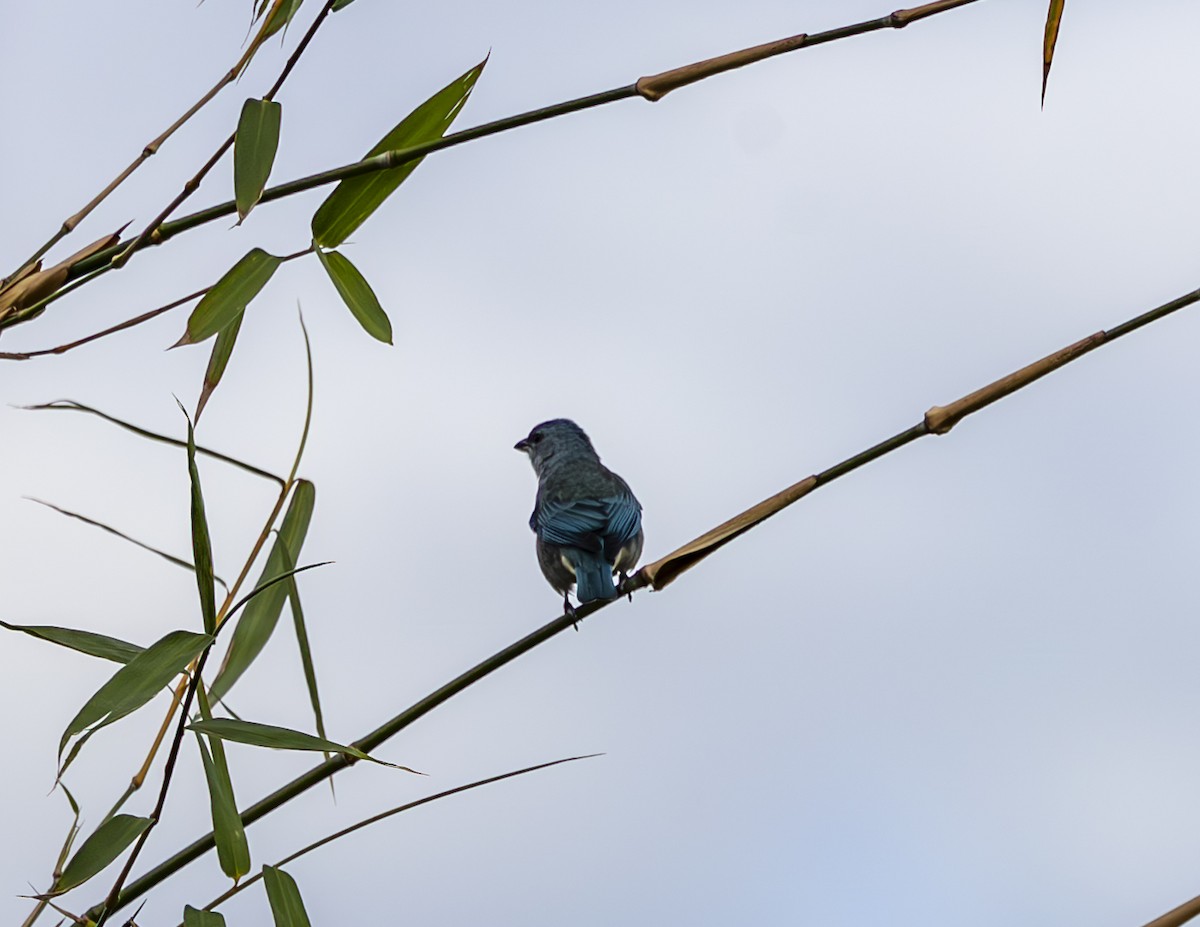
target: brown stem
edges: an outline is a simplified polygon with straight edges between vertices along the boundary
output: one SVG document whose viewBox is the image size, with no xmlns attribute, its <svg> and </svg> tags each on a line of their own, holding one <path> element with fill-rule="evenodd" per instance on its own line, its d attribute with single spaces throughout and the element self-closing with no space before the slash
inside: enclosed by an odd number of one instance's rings
<svg viewBox="0 0 1200 927">
<path fill-rule="evenodd" d="M 233 145 L 236 137 L 235 131 L 222 143 L 196 174 L 185 183 L 181 191 L 113 260 L 113 266 L 120 267 L 126 264 L 134 252 L 144 246 L 146 242 L 153 241 L 156 233 L 163 224 L 199 187 L 205 177 Z M 263 99 L 272 101 L 319 28 L 326 19 L 336 0 L 326 0 L 325 4 L 286 63 L 275 83 Z"/>
<path fill-rule="evenodd" d="M 37 357 L 62 354 L 81 346 L 151 320 L 164 313 L 187 303 L 206 294 L 213 284 L 200 290 L 96 333 L 55 347 L 27 352 L 0 352 L 0 360 L 27 360 Z M 311 246 L 280 258 L 281 263 L 288 262 L 314 252 Z M 83 281 L 81 280 L 56 294 L 55 298 L 63 295 Z"/>
</svg>

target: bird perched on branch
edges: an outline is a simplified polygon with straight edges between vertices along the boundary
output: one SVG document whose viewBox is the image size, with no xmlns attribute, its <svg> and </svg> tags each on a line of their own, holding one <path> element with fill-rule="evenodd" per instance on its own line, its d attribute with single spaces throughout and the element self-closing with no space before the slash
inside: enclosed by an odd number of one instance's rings
<svg viewBox="0 0 1200 927">
<path fill-rule="evenodd" d="M 612 579 L 615 572 L 624 583 L 628 572 L 636 565 L 642 550 L 641 506 L 624 480 L 602 464 L 585 432 L 569 419 L 554 419 L 535 426 L 527 437 L 516 444 L 514 448 L 527 454 L 539 481 L 534 510 L 529 523 L 535 533 L 538 562 L 548 583 L 564 597 L 564 613 L 574 615 L 567 593 L 574 584 L 579 603 L 616 598 L 618 591 Z"/>
</svg>

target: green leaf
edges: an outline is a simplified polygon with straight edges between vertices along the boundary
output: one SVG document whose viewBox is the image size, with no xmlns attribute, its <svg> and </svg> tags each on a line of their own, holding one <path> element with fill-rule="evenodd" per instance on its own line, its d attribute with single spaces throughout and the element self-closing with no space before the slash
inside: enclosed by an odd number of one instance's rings
<svg viewBox="0 0 1200 927">
<path fill-rule="evenodd" d="M 124 814 L 118 814 L 105 821 L 84 842 L 68 863 L 52 888 L 52 893 L 58 894 L 83 884 L 110 864 L 146 830 L 152 825 L 152 819 Z"/>
<path fill-rule="evenodd" d="M 258 202 L 271 172 L 278 147 L 282 112 L 281 105 L 273 101 L 250 98 L 244 103 L 236 132 L 234 152 L 234 179 L 235 199 L 240 223 Z"/>
<path fill-rule="evenodd" d="M 328 248 L 337 247 L 365 221 L 412 172 L 422 159 L 417 159 L 388 170 L 378 171 L 343 180 L 319 207 L 312 220 L 313 239 L 318 245 Z M 434 95 L 407 116 L 364 156 L 364 160 L 389 151 L 399 150 L 441 138 L 466 102 L 485 64 L 486 59 Z"/>
<path fill-rule="evenodd" d="M 207 635 L 214 634 L 216 629 L 216 611 L 213 557 L 200 480 L 196 460 L 196 447 L 192 421 L 187 419 L 187 458 L 190 486 L 190 511 L 194 561 L 204 629 Z"/>
<path fill-rule="evenodd" d="M 147 439 L 177 447 L 186 448 L 186 442 L 173 437 L 156 433 L 110 415 L 92 407 L 70 400 L 59 400 L 48 403 L 17 408 L 29 411 L 76 411 L 90 414 Z M 250 464 L 198 445 L 197 453 L 229 464 L 260 477 L 270 480 L 282 487 L 286 481 L 277 475 L 255 467 Z M 191 564 L 180 561 L 179 564 L 189 569 L 193 568 Z M 163 556 L 169 556 L 151 548 L 147 548 Z M 68 513 L 75 517 L 74 513 Z"/>
<path fill-rule="evenodd" d="M 392 330 L 390 321 L 366 279 L 348 259 L 338 252 L 316 249 L 319 259 L 342 299 L 366 332 L 376 339 L 392 345 Z"/>
<path fill-rule="evenodd" d="M 225 927 L 225 919 L 221 913 L 197 909 L 187 904 L 184 910 L 184 927 Z"/>
<path fill-rule="evenodd" d="M 287 750 L 338 753 L 358 759 L 415 772 L 410 769 L 373 758 L 358 748 L 287 728 L 247 721 L 220 718 L 218 719 L 196 721 L 189 725 L 189 729 L 224 739 L 253 746 Z"/>
<path fill-rule="evenodd" d="M 277 583 L 249 602 L 237 623 L 224 662 L 209 690 L 212 700 L 222 699 L 259 654 L 276 627 L 287 593 L 287 583 Z M 315 487 L 308 480 L 297 480 L 291 502 L 281 525 L 279 535 L 268 556 L 256 587 L 284 573 L 288 568 L 280 547 L 281 542 L 294 555 L 298 555 L 304 542 L 315 505 Z"/>
<path fill-rule="evenodd" d="M 287 579 L 287 593 L 293 617 L 293 623 L 301 658 L 302 667 L 313 711 L 315 726 L 318 736 L 324 738 L 326 734 L 312 654 L 297 584 L 293 575 Z M 287 570 L 293 569 L 294 560 L 285 545 L 281 545 L 281 550 Z M 330 778 L 330 784 L 332 789 L 334 779 Z M 325 758 L 329 759 L 329 753 L 325 752 Z"/>
<path fill-rule="evenodd" d="M 197 305 L 189 317 L 185 334 L 173 347 L 199 343 L 216 334 L 239 318 L 253 298 L 261 291 L 281 263 L 281 259 L 255 247 L 242 258 L 213 285 Z"/>
<path fill-rule="evenodd" d="M 120 663 L 127 663 L 142 652 L 143 648 L 119 639 L 97 633 L 51 626 L 23 626 L 0 621 L 0 625 L 7 629 L 24 633 L 85 654 Z"/>
<path fill-rule="evenodd" d="M 65 864 L 80 830 L 80 810 L 77 802 L 64 783 L 59 781 L 58 785 L 69 804 L 73 819 L 61 848 L 55 864 L 55 872 L 62 872 L 65 867 Z"/>
<path fill-rule="evenodd" d="M 303 0 L 285 0 L 280 7 L 264 24 L 262 40 L 269 38 L 290 23 L 301 6 Z"/>
<path fill-rule="evenodd" d="M 157 642 L 135 656 L 101 687 L 80 710 L 64 731 L 59 748 L 59 758 L 71 737 L 82 733 L 81 742 L 97 730 L 114 722 L 143 706 L 172 681 L 214 639 L 209 635 L 178 630 L 170 632 Z M 59 772 L 60 777 L 75 755 L 74 750 Z"/>
<path fill-rule="evenodd" d="M 130 536 L 111 526 L 75 512 L 68 510 L 49 502 L 31 497 L 27 497 L 32 501 L 51 509 L 67 517 L 78 520 L 88 525 L 93 526 L 154 554 L 175 565 L 191 571 L 196 570 L 193 564 Z M 226 588 L 228 588 L 220 577 L 214 576 L 214 581 Z M 197 447 L 197 453 L 205 453 L 204 449 Z M 186 442 L 179 442 L 181 446 L 186 446 Z M 55 408 L 67 408 L 64 406 L 55 406 Z"/>
<path fill-rule="evenodd" d="M 197 733 L 197 739 L 209 792 L 213 830 L 219 861 L 223 872 L 236 882 L 251 869 L 251 857 L 243 825 L 237 807 L 223 743 L 219 738 L 211 737 L 207 746 L 203 735 Z M 202 685 L 197 690 L 201 716 L 206 721 L 211 720 L 211 707 Z"/>
<path fill-rule="evenodd" d="M 270 866 L 263 866 L 263 875 L 265 887 L 276 927 L 310 927 L 310 922 L 306 912 L 295 880 L 283 870 Z"/>
<path fill-rule="evenodd" d="M 331 12 L 337 12 L 351 4 L 354 0 L 335 0 L 331 8 Z"/>
<path fill-rule="evenodd" d="M 245 314 L 239 314 L 231 323 L 219 332 L 213 346 L 196 409 L 195 415 L 197 422 L 208 400 L 220 381 L 228 363 Z"/>
</svg>

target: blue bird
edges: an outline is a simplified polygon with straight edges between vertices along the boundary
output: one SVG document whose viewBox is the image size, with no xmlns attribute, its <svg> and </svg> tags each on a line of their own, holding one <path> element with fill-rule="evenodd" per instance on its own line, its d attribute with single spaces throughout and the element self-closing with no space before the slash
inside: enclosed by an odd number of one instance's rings
<svg viewBox="0 0 1200 927">
<path fill-rule="evenodd" d="M 642 553 L 641 506 L 624 480 L 602 464 L 585 432 L 569 419 L 554 419 L 535 426 L 527 437 L 516 443 L 515 449 L 526 453 L 539 480 L 534 510 L 528 523 L 536 536 L 537 559 L 549 584 L 563 595 L 565 614 L 575 614 L 567 595 L 574 584 L 579 603 L 613 599 L 619 594 L 612 577 L 616 572 L 623 583 Z"/>
</svg>

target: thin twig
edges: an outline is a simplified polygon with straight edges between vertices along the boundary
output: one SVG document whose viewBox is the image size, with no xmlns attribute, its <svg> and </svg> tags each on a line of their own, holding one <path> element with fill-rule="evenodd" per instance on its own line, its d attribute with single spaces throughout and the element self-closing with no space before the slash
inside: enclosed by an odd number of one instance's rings
<svg viewBox="0 0 1200 927">
<path fill-rule="evenodd" d="M 146 145 L 131 163 L 87 204 L 79 211 L 65 220 L 59 230 L 19 267 L 18 271 L 35 263 L 59 241 L 74 230 L 82 221 L 144 163 L 158 152 L 160 147 L 180 128 L 213 99 L 225 87 L 234 82 L 247 65 L 264 40 L 260 31 L 237 63 L 189 109 L 156 138 Z M 276 0 L 275 7 L 280 6 L 280 0 Z"/>
<path fill-rule="evenodd" d="M 1200 288 L 1105 331 L 1101 331 L 945 406 L 933 406 L 921 422 L 817 474 L 810 476 L 641 570 L 622 585 L 620 595 L 651 586 L 662 588 L 701 559 L 819 486 L 823 486 L 928 434 L 944 434 L 963 418 L 1020 389 L 1091 350 L 1108 343 L 1190 305 L 1200 303 Z M 474 666 L 353 743 L 355 748 L 368 753 L 460 692 L 616 600 L 596 600 L 579 606 L 573 615 L 564 614 Z M 247 808 L 240 817 L 245 827 L 357 761 L 341 753 L 321 763 Z M 216 845 L 211 831 L 156 866 L 131 883 L 117 901 L 118 906 L 126 905 Z"/>
<path fill-rule="evenodd" d="M 236 136 L 235 130 L 217 149 L 194 176 L 187 181 L 181 191 L 142 231 L 112 262 L 114 266 L 119 267 L 127 263 L 133 253 L 154 238 L 156 232 L 163 224 L 199 187 L 206 176 L 234 144 Z M 335 0 L 326 0 L 325 4 L 312 23 L 283 68 L 275 83 L 265 96 L 264 100 L 273 100 L 297 62 L 308 46 L 321 24 L 327 19 Z"/>
<path fill-rule="evenodd" d="M 206 294 L 216 284 L 212 284 L 172 302 L 80 339 L 51 348 L 24 352 L 0 352 L 0 360 L 11 360 L 22 361 L 44 356 L 59 355 L 97 340 L 144 323 Z M 33 308 L 40 308 L 69 292 L 88 280 L 82 279 L 66 287 Z M 282 264 L 314 252 L 312 245 L 301 250 L 284 256 L 279 259 Z M 93 273 L 93 276 L 114 265 L 110 264 Z"/>
<path fill-rule="evenodd" d="M 390 169 L 418 160 L 432 153 L 491 135 L 598 106 L 634 97 L 657 100 L 674 88 L 781 53 L 880 30 L 902 28 L 910 23 L 972 3 L 978 0 L 937 0 L 917 7 L 896 11 L 883 17 L 809 35 L 804 34 L 639 79 L 631 84 L 487 123 L 425 143 L 381 154 L 269 188 L 262 193 L 259 204 L 289 196 L 353 177 Z M 157 227 L 150 237 L 117 244 L 79 263 L 72 272 L 74 276 L 113 260 L 129 251 L 163 243 L 175 235 L 236 213 L 236 202 L 231 200 Z"/>
<path fill-rule="evenodd" d="M 188 442 L 145 429 L 86 405 L 72 400 L 57 400 L 53 402 L 29 406 L 18 406 L 19 409 L 29 411 L 79 411 L 94 415 L 133 433 L 145 438 L 177 447 L 186 448 Z M 282 478 L 270 472 L 219 452 L 197 445 L 196 453 L 236 467 L 252 474 L 269 480 L 282 487 L 286 483 Z"/>
<path fill-rule="evenodd" d="M 101 331 L 55 347 L 27 352 L 0 352 L 0 360 L 29 360 L 37 357 L 62 354 L 84 345 L 151 320 L 173 309 L 183 305 L 206 294 L 211 287 L 211 285 L 158 308 L 154 309 Z"/>
<path fill-rule="evenodd" d="M 156 804 L 149 817 L 151 822 L 139 837 L 120 872 L 99 912 L 95 918 L 96 927 L 100 927 L 116 909 L 121 890 L 150 834 L 161 817 L 185 732 L 189 708 L 201 679 L 202 671 L 212 647 L 211 642 L 201 654 L 191 675 L 175 735 L 164 766 L 163 781 Z"/>
<path fill-rule="evenodd" d="M 68 856 L 80 829 L 79 819 L 80 815 L 78 806 L 73 797 L 64 784 L 60 782 L 59 786 L 65 794 L 74 814 L 73 822 L 65 839 L 54 867 L 49 883 L 51 887 L 56 884 L 61 876 Z M 22 923 L 21 927 L 31 927 L 38 919 L 48 905 L 50 896 L 49 892 L 35 896 L 37 900 L 35 905 L 26 919 Z"/>
<path fill-rule="evenodd" d="M 279 868 L 329 843 L 400 813 L 459 793 L 471 790 L 500 781 L 562 764 L 596 757 L 603 754 L 590 754 L 556 760 L 497 775 L 449 789 L 409 802 L 374 815 L 318 840 L 272 864 L 274 868 Z M 230 888 L 205 906 L 203 910 L 210 911 L 263 878 L 261 870 L 249 878 Z"/>
<path fill-rule="evenodd" d="M 300 322 L 306 349 L 307 389 L 306 412 L 302 433 L 289 475 L 281 483 L 280 490 L 273 507 L 262 528 L 233 585 L 228 588 L 225 598 L 217 612 L 216 625 L 219 630 L 227 621 L 258 589 L 234 604 L 234 600 L 268 539 L 272 528 L 282 512 L 284 504 L 296 483 L 299 467 L 306 445 L 312 419 L 314 387 L 311 347 L 301 316 Z M 141 765 L 132 777 L 126 798 L 141 787 L 147 777 L 174 712 L 180 706 L 178 686 L 175 695 L 162 724 Z M 267 585 L 276 583 L 281 578 L 272 578 Z"/>
<path fill-rule="evenodd" d="M 130 536 L 106 524 L 46 501 L 32 497 L 25 497 L 30 501 L 43 505 L 63 515 L 100 529 L 145 550 L 155 554 L 173 564 L 195 573 L 195 567 L 192 563 Z M 214 575 L 215 582 L 227 589 L 227 584 L 218 576 Z"/>
</svg>

